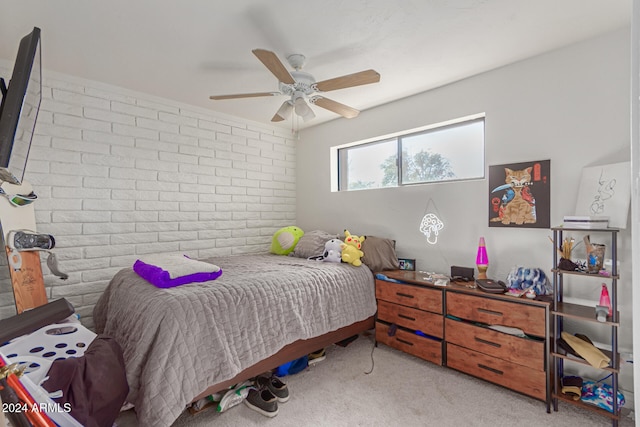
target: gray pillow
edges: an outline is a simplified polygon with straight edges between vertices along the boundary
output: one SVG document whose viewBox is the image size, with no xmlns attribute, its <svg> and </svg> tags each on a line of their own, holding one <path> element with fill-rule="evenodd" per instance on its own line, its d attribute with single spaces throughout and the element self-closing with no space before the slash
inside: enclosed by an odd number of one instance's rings
<svg viewBox="0 0 640 427">
<path fill-rule="evenodd" d="M 301 258 L 308 258 L 314 256 L 322 255 L 323 254 L 326 242 L 336 237 L 336 235 L 320 230 L 313 230 L 304 234 L 299 240 L 293 251 L 290 255 Z"/>
<path fill-rule="evenodd" d="M 364 255 L 361 259 L 364 264 L 367 265 L 372 272 L 377 272 L 385 270 L 394 270 L 399 268 L 397 256 L 395 250 L 395 241 L 391 239 L 382 238 L 374 236 L 366 236 L 361 249 Z"/>
</svg>

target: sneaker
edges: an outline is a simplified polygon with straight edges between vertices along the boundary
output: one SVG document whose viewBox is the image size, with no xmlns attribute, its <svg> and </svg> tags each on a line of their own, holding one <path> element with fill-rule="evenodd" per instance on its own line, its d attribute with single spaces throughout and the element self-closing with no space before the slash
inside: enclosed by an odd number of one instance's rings
<svg viewBox="0 0 640 427">
<path fill-rule="evenodd" d="M 270 417 L 275 417 L 278 413 L 278 404 L 277 399 L 269 389 L 257 389 L 253 387 L 249 389 L 247 397 L 244 401 L 247 406 L 253 410 L 260 413 L 265 416 Z"/>
<path fill-rule="evenodd" d="M 326 359 L 326 353 L 324 348 L 309 354 L 308 357 L 308 362 L 309 366 L 322 361 Z"/>
<path fill-rule="evenodd" d="M 18 250 L 36 250 L 40 249 L 47 250 L 52 250 L 55 246 L 55 240 L 53 236 L 48 234 L 39 234 L 25 230 L 15 231 L 11 230 L 8 235 L 9 246 Z"/>
<path fill-rule="evenodd" d="M 249 392 L 249 388 L 252 382 L 246 381 L 241 383 L 237 384 L 228 390 L 222 397 L 216 408 L 216 412 L 223 412 L 227 410 L 232 407 L 237 405 L 247 398 Z"/>
<path fill-rule="evenodd" d="M 257 377 L 255 383 L 257 387 L 261 389 L 265 389 L 269 390 L 271 394 L 275 396 L 278 402 L 283 403 L 289 401 L 289 393 L 287 385 L 284 383 L 277 377 L 271 374 L 264 374 Z"/>
</svg>

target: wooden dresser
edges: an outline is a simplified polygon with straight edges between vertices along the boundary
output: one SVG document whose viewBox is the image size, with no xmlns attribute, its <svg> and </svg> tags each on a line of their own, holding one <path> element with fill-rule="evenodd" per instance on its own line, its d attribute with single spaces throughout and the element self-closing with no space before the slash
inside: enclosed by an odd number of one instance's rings
<svg viewBox="0 0 640 427">
<path fill-rule="evenodd" d="M 508 388 L 546 402 L 550 412 L 551 390 L 550 375 L 547 364 L 549 345 L 549 303 L 499 294 L 491 294 L 455 283 L 442 287 L 436 287 L 425 279 L 422 273 L 410 271 L 392 271 L 384 273 L 388 278 L 403 281 L 398 283 L 376 279 L 376 295 L 378 302 L 378 318 L 376 324 L 376 340 L 385 344 L 435 363 L 440 364 Z M 513 327 L 523 331 L 527 337 L 512 335 Z M 389 336 L 389 330 L 394 324 L 396 329 L 395 335 Z M 490 325 L 498 325 L 503 330 L 493 330 Z"/>
<path fill-rule="evenodd" d="M 376 324 L 376 340 L 390 346 L 437 364 L 442 364 L 444 328 L 443 307 L 443 293 L 441 289 L 437 289 L 409 284 L 376 280 L 376 294 L 378 309 Z M 396 325 L 397 329 L 390 334 L 390 325 Z"/>
</svg>

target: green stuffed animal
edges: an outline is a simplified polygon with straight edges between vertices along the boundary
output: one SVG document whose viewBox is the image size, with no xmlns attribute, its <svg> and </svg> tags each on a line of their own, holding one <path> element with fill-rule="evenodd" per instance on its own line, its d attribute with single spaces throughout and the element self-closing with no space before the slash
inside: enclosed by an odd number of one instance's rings
<svg viewBox="0 0 640 427">
<path fill-rule="evenodd" d="M 360 250 L 362 242 L 365 240 L 365 236 L 359 237 L 355 235 L 351 235 L 349 231 L 345 229 L 345 242 L 341 245 L 342 251 L 341 258 L 343 262 L 349 263 L 355 266 L 360 266 L 362 263 L 360 258 L 365 254 Z"/>
<path fill-rule="evenodd" d="M 272 238 L 272 242 L 270 250 L 271 253 L 279 255 L 287 255 L 292 252 L 302 236 L 304 235 L 304 231 L 295 226 L 287 226 L 289 227 L 284 227 L 275 232 Z"/>
</svg>

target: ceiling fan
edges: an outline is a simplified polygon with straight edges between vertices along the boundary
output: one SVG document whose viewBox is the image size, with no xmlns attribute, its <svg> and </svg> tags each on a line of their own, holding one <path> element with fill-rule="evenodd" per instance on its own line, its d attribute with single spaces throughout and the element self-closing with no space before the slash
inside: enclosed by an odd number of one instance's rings
<svg viewBox="0 0 640 427">
<path fill-rule="evenodd" d="M 287 61 L 294 71 L 289 72 L 274 52 L 262 49 L 253 49 L 254 54 L 279 81 L 279 92 L 265 92 L 209 96 L 213 100 L 220 100 L 285 95 L 289 97 L 281 106 L 271 120 L 273 122 L 279 122 L 288 118 L 293 112 L 302 118 L 304 122 L 314 118 L 315 114 L 306 101 L 310 103 L 338 114 L 346 118 L 353 118 L 359 115 L 359 110 L 319 95 L 313 95 L 317 92 L 325 92 L 379 82 L 381 75 L 372 69 L 317 82 L 311 74 L 301 71 L 306 59 L 304 55 L 294 54 L 288 56 Z"/>
</svg>

